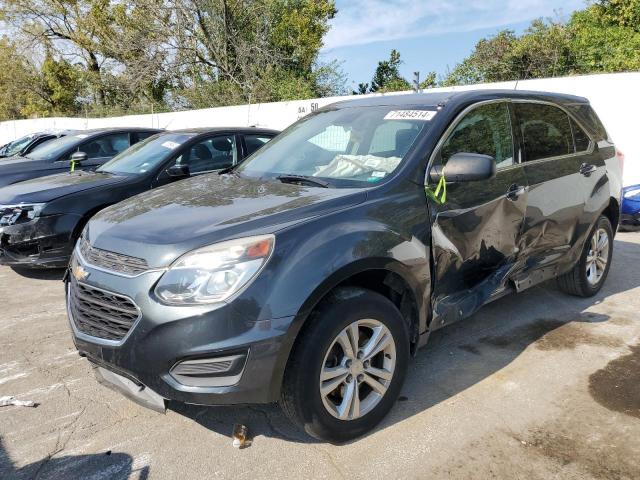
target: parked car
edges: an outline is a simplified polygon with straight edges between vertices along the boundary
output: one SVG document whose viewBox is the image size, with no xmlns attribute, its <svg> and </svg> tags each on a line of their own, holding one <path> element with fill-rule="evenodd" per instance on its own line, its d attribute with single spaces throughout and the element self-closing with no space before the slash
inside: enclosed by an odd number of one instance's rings
<svg viewBox="0 0 640 480">
<path fill-rule="evenodd" d="M 632 185 L 624 188 L 623 193 L 622 207 L 621 224 L 621 230 L 631 231 L 640 230 L 640 185 Z"/>
<path fill-rule="evenodd" d="M 608 275 L 620 210 L 621 170 L 614 147 L 586 98 L 547 93 L 483 90 L 380 97 L 352 100 L 322 108 L 296 123 L 245 162 L 223 175 L 207 175 L 150 191 L 100 212 L 87 225 L 73 255 L 66 285 L 69 318 L 77 350 L 91 361 L 99 379 L 152 408 L 163 412 L 166 399 L 202 405 L 261 403 L 279 401 L 291 419 L 313 436 L 339 443 L 365 433 L 384 417 L 398 397 L 411 355 L 439 328 L 472 315 L 485 303 L 556 277 L 563 291 L 584 297 L 598 293 Z"/>
<path fill-rule="evenodd" d="M 0 188 L 0 263 L 16 267 L 66 267 L 74 245 L 86 222 L 98 211 L 144 191 L 178 180 L 231 167 L 253 152 L 276 135 L 277 131 L 252 128 L 217 128 L 213 129 L 196 129 L 159 133 L 146 139 L 121 153 L 95 171 L 75 171 L 35 179 Z"/>
<path fill-rule="evenodd" d="M 74 132 L 66 131 L 51 131 L 49 132 L 40 132 L 27 135 L 6 144 L 0 148 L 0 158 L 4 158 L 16 156 L 21 158 L 37 147 L 51 140 L 65 136 Z"/>
<path fill-rule="evenodd" d="M 34 149 L 24 157 L 14 157 L 0 161 L 0 187 L 26 180 L 62 172 L 69 171 L 71 166 L 71 156 L 75 153 L 83 153 L 87 155 L 79 169 L 94 169 L 112 158 L 130 146 L 160 131 L 156 129 L 128 128 L 109 128 L 111 129 L 88 130 L 79 132 L 50 141 Z"/>
</svg>

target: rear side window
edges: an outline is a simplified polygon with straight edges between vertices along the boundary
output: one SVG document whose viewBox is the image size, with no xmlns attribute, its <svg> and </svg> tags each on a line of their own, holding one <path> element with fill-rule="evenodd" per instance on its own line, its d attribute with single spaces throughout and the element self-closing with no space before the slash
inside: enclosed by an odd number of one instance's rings
<svg viewBox="0 0 640 480">
<path fill-rule="evenodd" d="M 575 120 L 570 119 L 570 121 L 574 137 L 575 147 L 577 153 L 584 152 L 588 150 L 590 145 L 590 139 L 583 129 L 579 126 Z"/>
<path fill-rule="evenodd" d="M 247 156 L 252 154 L 267 143 L 272 137 L 261 135 L 244 135 L 245 144 L 247 152 Z"/>
<path fill-rule="evenodd" d="M 497 168 L 502 168 L 513 165 L 513 141 L 509 109 L 506 103 L 501 102 L 479 106 L 471 111 L 459 122 L 443 144 L 440 151 L 441 162 L 444 166 L 452 155 L 459 153 L 477 153 L 491 156 L 496 160 Z"/>
<path fill-rule="evenodd" d="M 565 155 L 574 153 L 574 145 L 569 116 L 563 111 L 555 106 L 543 104 L 520 104 L 516 105 L 520 131 L 524 144 L 525 161 L 531 161 Z"/>
<path fill-rule="evenodd" d="M 595 135 L 598 140 L 605 139 L 609 139 L 607 132 L 594 110 L 589 104 L 575 104 L 567 107 L 585 126 L 590 132 Z"/>
</svg>

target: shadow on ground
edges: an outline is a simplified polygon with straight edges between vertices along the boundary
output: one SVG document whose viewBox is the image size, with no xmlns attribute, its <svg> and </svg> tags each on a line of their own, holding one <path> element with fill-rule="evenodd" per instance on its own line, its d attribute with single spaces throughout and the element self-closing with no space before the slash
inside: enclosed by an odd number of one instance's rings
<svg viewBox="0 0 640 480">
<path fill-rule="evenodd" d="M 62 268 L 50 269 L 32 269 L 15 267 L 11 267 L 14 272 L 23 277 L 32 279 L 41 280 L 62 280 L 66 269 Z"/>
<path fill-rule="evenodd" d="M 576 348 L 581 345 L 592 345 L 617 348 L 622 346 L 619 339 L 599 333 L 588 325 L 606 322 L 623 324 L 636 320 L 625 317 L 613 317 L 586 311 L 592 306 L 611 296 L 640 286 L 640 274 L 622 276 L 621 269 L 629 262 L 623 257 L 640 258 L 640 245 L 617 240 L 615 244 L 617 256 L 604 288 L 597 296 L 587 299 L 568 296 L 558 291 L 553 281 L 517 295 L 511 295 L 486 306 L 471 318 L 437 331 L 431 337 L 427 347 L 419 351 L 409 368 L 405 385 L 397 405 L 374 432 L 410 417 L 444 401 L 499 371 L 516 359 L 529 345 L 544 351 Z M 276 405 L 211 407 L 171 404 L 171 409 L 222 435 L 230 436 L 235 422 L 247 425 L 251 436 L 255 438 L 262 436 L 275 437 L 298 443 L 310 443 L 316 441 L 294 427 Z"/>
<path fill-rule="evenodd" d="M 19 468 L 14 466 L 8 454 L 4 448 L 0 437 L 0 478 L 9 480 L 36 479 L 40 480 L 79 479 L 96 478 L 94 479 L 125 480 L 131 478 L 136 474 L 135 478 L 146 480 L 149 476 L 149 467 L 145 465 L 138 468 L 130 455 L 123 453 L 117 453 L 107 452 L 99 454 L 60 456 L 55 456 L 38 461 Z"/>
</svg>

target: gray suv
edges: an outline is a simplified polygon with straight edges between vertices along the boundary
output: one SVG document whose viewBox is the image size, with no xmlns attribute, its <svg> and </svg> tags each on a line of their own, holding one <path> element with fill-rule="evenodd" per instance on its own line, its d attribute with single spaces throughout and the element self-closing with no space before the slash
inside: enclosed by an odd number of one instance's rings
<svg viewBox="0 0 640 480">
<path fill-rule="evenodd" d="M 586 98 L 546 93 L 487 90 L 358 99 L 325 107 L 299 121 L 237 167 L 153 190 L 101 211 L 89 223 L 77 245 L 66 280 L 69 318 L 75 344 L 94 366 L 100 380 L 152 408 L 163 411 L 167 400 L 206 405 L 279 402 L 293 421 L 315 437 L 339 443 L 366 433 L 390 410 L 400 392 L 410 358 L 435 330 L 470 316 L 482 306 L 512 292 L 519 292 L 556 277 L 560 288 L 572 295 L 592 296 L 602 287 L 610 267 L 620 207 L 621 169 L 615 148 Z"/>
</svg>

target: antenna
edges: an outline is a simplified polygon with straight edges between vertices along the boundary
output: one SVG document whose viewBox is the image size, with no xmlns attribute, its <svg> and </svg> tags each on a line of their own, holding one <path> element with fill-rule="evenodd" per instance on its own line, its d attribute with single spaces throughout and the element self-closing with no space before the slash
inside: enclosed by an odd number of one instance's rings
<svg viewBox="0 0 640 480">
<path fill-rule="evenodd" d="M 412 85 L 414 92 L 419 92 L 420 90 L 420 73 L 419 71 L 415 71 L 414 73 L 413 71 L 413 78 Z"/>
<path fill-rule="evenodd" d="M 519 77 L 516 81 L 515 85 L 514 86 L 514 90 L 517 90 L 517 88 L 519 81 Z"/>
</svg>

